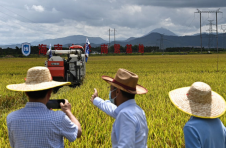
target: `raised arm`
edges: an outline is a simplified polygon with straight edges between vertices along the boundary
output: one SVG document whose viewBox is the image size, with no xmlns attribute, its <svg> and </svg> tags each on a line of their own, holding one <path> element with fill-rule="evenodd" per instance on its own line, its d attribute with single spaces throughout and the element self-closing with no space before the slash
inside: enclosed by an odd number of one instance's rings
<svg viewBox="0 0 226 148">
<path fill-rule="evenodd" d="M 72 122 L 78 127 L 77 138 L 80 138 L 82 133 L 82 131 L 81 126 L 79 122 L 73 114 L 72 115 L 71 108 L 71 104 L 67 101 L 69 100 L 65 99 L 65 103 L 63 104 L 62 102 L 60 103 L 61 109 L 68 117 L 71 121 Z"/>
<path fill-rule="evenodd" d="M 116 105 L 112 104 L 109 100 L 105 101 L 102 99 L 98 97 L 98 93 L 96 89 L 94 87 L 94 93 L 91 98 L 90 101 L 96 106 L 107 114 L 114 118 L 116 118 L 116 114 L 115 116 L 114 112 L 117 107 Z"/>
</svg>

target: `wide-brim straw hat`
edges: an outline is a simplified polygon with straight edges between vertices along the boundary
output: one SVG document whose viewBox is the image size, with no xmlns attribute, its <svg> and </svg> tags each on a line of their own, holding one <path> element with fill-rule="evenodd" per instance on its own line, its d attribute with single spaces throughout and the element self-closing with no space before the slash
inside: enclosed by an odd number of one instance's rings
<svg viewBox="0 0 226 148">
<path fill-rule="evenodd" d="M 205 118 L 217 118 L 224 114 L 226 109 L 226 103 L 223 97 L 217 93 L 211 90 L 211 87 L 207 84 L 203 82 L 194 82 L 191 87 L 185 87 L 176 89 L 169 92 L 169 95 L 170 99 L 175 106 L 180 110 L 188 114 L 196 117 Z"/>
<path fill-rule="evenodd" d="M 137 85 L 138 79 L 138 75 L 129 71 L 125 69 L 123 69 L 119 68 L 115 76 L 115 78 L 112 78 L 108 76 L 102 76 L 102 79 L 106 81 L 108 83 L 114 86 L 115 87 L 120 89 L 126 92 L 133 94 L 144 94 L 148 92 L 148 90 L 142 86 L 138 84 Z"/>
<path fill-rule="evenodd" d="M 53 81 L 52 78 L 51 74 L 48 68 L 46 67 L 36 66 L 38 67 L 33 67 L 28 70 L 27 73 L 26 81 L 25 83 L 17 84 L 11 84 L 6 86 L 7 89 L 14 91 L 21 91 L 25 92 L 36 91 L 44 90 L 60 86 L 69 85 L 72 83 L 68 82 L 61 82 Z"/>
</svg>

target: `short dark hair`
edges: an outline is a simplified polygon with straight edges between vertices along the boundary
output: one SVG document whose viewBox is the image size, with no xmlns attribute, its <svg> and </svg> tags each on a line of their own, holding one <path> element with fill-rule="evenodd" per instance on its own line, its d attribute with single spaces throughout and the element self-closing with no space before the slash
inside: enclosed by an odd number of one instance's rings
<svg viewBox="0 0 226 148">
<path fill-rule="evenodd" d="M 26 92 L 29 98 L 36 99 L 40 99 L 44 98 L 47 94 L 49 90 L 52 90 L 50 89 L 45 89 L 47 90 L 36 91 Z"/>
<path fill-rule="evenodd" d="M 124 97 L 128 99 L 134 99 L 135 98 L 135 94 L 132 94 L 124 91 L 120 89 L 121 92 Z M 113 89 L 117 89 L 117 87 L 113 86 Z"/>
<path fill-rule="evenodd" d="M 134 99 L 135 98 L 135 94 L 133 94 L 126 92 L 122 90 L 120 90 L 123 96 L 128 99 Z"/>
</svg>

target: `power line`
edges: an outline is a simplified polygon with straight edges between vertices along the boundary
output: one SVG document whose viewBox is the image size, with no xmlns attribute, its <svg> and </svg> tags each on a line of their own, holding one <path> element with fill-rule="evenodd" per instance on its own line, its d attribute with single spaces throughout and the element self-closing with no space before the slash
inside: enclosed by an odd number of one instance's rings
<svg viewBox="0 0 226 148">
<path fill-rule="evenodd" d="M 114 31 L 109 28 L 109 50 L 110 48 L 110 31 Z"/>
<path fill-rule="evenodd" d="M 13 22 L 13 24 L 17 24 L 21 26 L 21 27 L 25 27 L 24 26 L 17 22 Z M 7 23 L 3 21 L 1 22 L 9 26 L 12 25 Z M 0 17 L 1 18 L 3 18 L 4 17 L 6 20 L 5 16 L 1 17 L 3 16 Z M 20 27 L 13 25 L 18 28 Z M 5 14 L 4 12 L 3 14 Z M 28 27 L 27 29 L 29 29 Z M 1 12 L 1 11 L 0 10 L 0 12 Z M 6 13 L 6 15 L 7 15 L 7 14 Z M 18 20 L 18 19 L 17 18 L 17 20 Z M 20 21 L 20 20 L 19 19 L 19 21 Z"/>
<path fill-rule="evenodd" d="M 18 18 L 12 16 L 1 11 L 0 12 L 6 15 L 14 18 L 20 21 Z"/>
<path fill-rule="evenodd" d="M 218 34 L 217 19 L 217 15 L 218 13 L 222 13 L 220 10 L 219 12 L 220 8 L 219 8 L 218 10 L 214 11 L 201 11 L 198 9 L 197 8 L 197 12 L 194 13 L 199 13 L 200 15 L 200 35 L 201 49 L 201 54 L 202 52 L 202 38 L 201 23 L 201 14 L 204 13 L 209 13 L 207 14 L 212 13 L 216 13 L 216 32 L 217 36 L 216 34 L 217 42 L 217 54 L 218 52 Z"/>
<path fill-rule="evenodd" d="M 0 12 L 1 13 L 2 13 L 15 19 L 21 22 L 21 20 L 13 16 L 8 14 L 1 11 Z M 40 25 L 35 28 L 43 29 L 41 23 Z M 22 25 L 16 22 L 13 22 L 21 26 L 22 27 L 24 27 L 24 25 Z M 35 30 L 36 29 L 30 28 L 31 30 Z M 32 23 L 35 23 L 33 20 Z M 48 34 L 46 31 L 45 34 Z M 32 27 L 30 25 L 27 26 Z M 1 5 L 0 4 L 0 6 L 1 6 Z M 3 6 L 2 5 L 2 7 L 3 7 Z M 12 12 L 12 11 L 11 10 L 11 12 Z M 14 12 L 13 11 L 13 13 L 14 13 Z M 16 13 L 15 12 L 15 14 L 16 14 Z M 23 17 L 23 16 L 22 15 L 22 17 Z M 25 18 L 25 17 L 24 16 L 24 18 Z M 30 21 L 31 21 L 31 20 L 30 19 Z"/>
<path fill-rule="evenodd" d="M 205 31 L 209 31 L 209 41 L 208 46 L 210 50 L 210 46 L 212 39 L 213 41 L 212 35 L 212 31 L 217 31 L 215 30 L 214 30 L 212 26 L 215 24 L 211 23 L 214 21 L 212 20 L 208 20 L 209 22 L 209 29 Z"/>
<path fill-rule="evenodd" d="M 114 27 L 114 45 L 115 43 L 115 31 L 116 31 Z"/>
<path fill-rule="evenodd" d="M 36 23 L 34 21 L 27 18 L 19 14 L 14 12 L 7 8 L 2 6 L 1 4 L 0 6 L 15 14 L 20 16 L 21 17 L 22 17 L 32 22 L 32 23 Z"/>
<path fill-rule="evenodd" d="M 193 22 L 195 18 L 195 15 L 192 21 L 188 27 L 190 27 Z"/>
<path fill-rule="evenodd" d="M 167 39 L 163 39 L 163 35 L 165 34 L 160 34 L 160 39 L 156 40 L 159 41 L 160 41 L 160 47 L 159 45 L 160 51 L 162 48 L 163 51 L 163 55 L 164 53 L 164 46 L 163 41 Z"/>
</svg>

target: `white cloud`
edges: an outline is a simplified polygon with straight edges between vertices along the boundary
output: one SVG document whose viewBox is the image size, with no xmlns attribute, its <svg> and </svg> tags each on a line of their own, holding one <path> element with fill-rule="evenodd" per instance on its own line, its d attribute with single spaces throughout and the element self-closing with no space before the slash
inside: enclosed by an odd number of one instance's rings
<svg viewBox="0 0 226 148">
<path fill-rule="evenodd" d="M 44 7 L 40 5 L 34 5 L 33 4 L 32 9 L 34 9 L 35 11 L 42 12 L 44 11 Z"/>
<path fill-rule="evenodd" d="M 170 27 L 168 26 L 174 26 L 174 24 L 172 22 L 171 18 L 167 18 L 163 21 L 162 26 Z"/>
<path fill-rule="evenodd" d="M 2 26 L 0 29 L 0 44 L 2 44 L 28 41 L 41 40 L 49 38 L 54 38 L 65 37 L 71 35 L 83 35 L 95 37 L 98 36 L 108 41 L 109 35 L 108 29 L 116 28 L 116 40 L 119 38 L 140 37 L 148 33 L 154 29 L 162 27 L 167 29 L 179 35 L 199 33 L 199 14 L 195 13 L 197 8 L 203 11 L 206 10 L 218 10 L 216 3 L 223 1 L 225 2 L 220 4 L 222 5 L 220 11 L 224 12 L 218 15 L 218 23 L 219 27 L 217 31 L 222 32 L 221 25 L 226 24 L 226 19 L 223 15 L 226 11 L 226 1 L 222 0 L 210 1 L 206 2 L 203 0 L 198 1 L 194 0 L 189 1 L 183 0 L 173 0 L 169 1 L 161 0 L 144 0 L 140 1 L 136 0 L 75 0 L 59 1 L 61 0 L 50 1 L 30 0 L 32 1 L 24 0 L 9 0 L 5 1 L 0 1 L 0 5 L 4 7 L 4 13 L 0 13 L 0 23 Z M 207 32 L 209 20 L 215 20 L 215 14 L 202 14 L 202 31 Z M 211 7 L 216 7 L 211 9 L 208 7 L 211 2 Z M 111 41 L 113 38 L 113 32 L 111 32 Z"/>
</svg>

